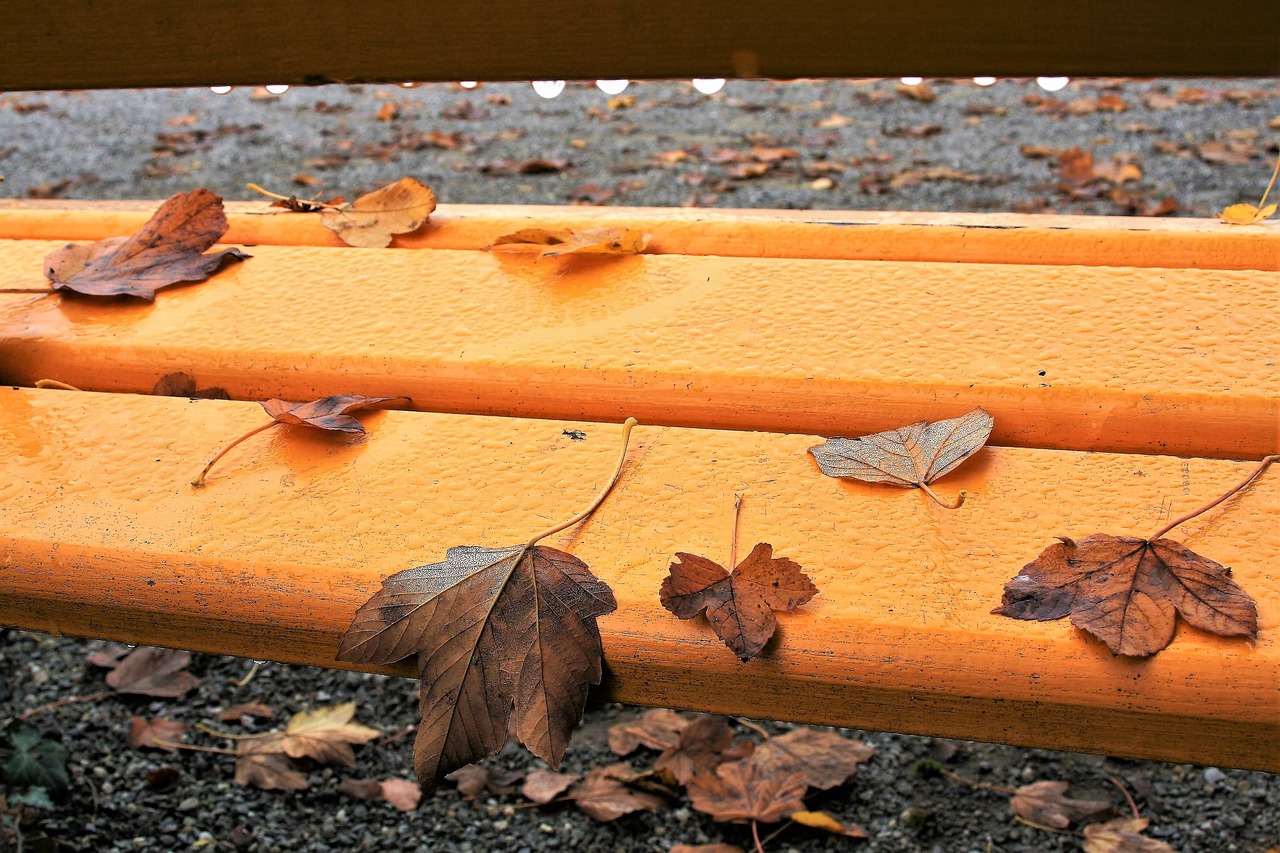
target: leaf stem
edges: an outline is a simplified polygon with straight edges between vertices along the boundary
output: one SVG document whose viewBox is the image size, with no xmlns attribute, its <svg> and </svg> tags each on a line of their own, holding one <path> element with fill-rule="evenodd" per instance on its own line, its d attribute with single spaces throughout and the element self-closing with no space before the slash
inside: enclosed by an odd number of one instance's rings
<svg viewBox="0 0 1280 853">
<path fill-rule="evenodd" d="M 268 190 L 254 183 L 246 183 L 246 187 L 252 191 L 259 193 L 268 197 L 287 202 L 292 201 L 299 201 L 295 196 L 286 196 Z M 340 206 L 314 200 L 302 200 L 304 204 L 313 205 L 317 208 L 317 213 L 320 208 L 338 210 Z"/>
<path fill-rule="evenodd" d="M 1132 812 L 1133 816 L 1135 820 L 1140 818 L 1140 812 L 1134 799 L 1126 787 L 1121 780 L 1112 775 L 1108 774 L 1106 778 L 1121 791 Z"/>
<path fill-rule="evenodd" d="M 794 820 L 788 818 L 787 822 L 764 838 L 761 843 L 761 846 L 767 844 L 784 832 L 786 830 L 795 824 Z"/>
<path fill-rule="evenodd" d="M 982 782 L 965 777 L 941 767 L 937 767 L 936 772 L 945 777 L 973 788 L 982 790 L 986 790 L 1009 795 L 1013 795 L 1016 791 L 1006 787 Z"/>
<path fill-rule="evenodd" d="M 1260 211 L 1265 205 L 1266 200 L 1270 192 L 1276 183 L 1277 175 L 1280 175 L 1280 154 L 1278 154 L 1276 164 L 1268 184 L 1257 207 Z"/>
<path fill-rule="evenodd" d="M 80 391 L 84 390 L 75 386 L 53 379 L 41 379 L 34 382 L 34 387 L 38 389 L 50 389 L 72 391 Z"/>
<path fill-rule="evenodd" d="M 216 729 L 202 722 L 198 722 L 194 725 L 197 729 L 214 736 L 231 740 L 243 740 L 260 739 L 278 733 L 276 732 L 246 733 L 241 734 L 226 732 Z"/>
<path fill-rule="evenodd" d="M 752 837 L 754 841 L 757 853 L 764 853 L 764 849 L 758 831 L 758 823 L 754 818 L 751 822 Z"/>
<path fill-rule="evenodd" d="M 261 663 L 257 660 L 253 660 L 252 665 L 249 671 L 243 678 L 239 679 L 229 678 L 229 682 L 235 686 L 243 688 L 250 683 L 261 667 Z"/>
<path fill-rule="evenodd" d="M 767 740 L 773 737 L 768 731 L 758 724 L 741 716 L 733 718 L 741 725 L 754 731 Z"/>
<path fill-rule="evenodd" d="M 525 543 L 523 551 L 527 551 L 534 546 L 542 539 L 567 528 L 586 518 L 601 504 L 616 484 L 621 474 L 627 453 L 630 434 L 638 422 L 634 417 L 628 417 L 623 425 L 622 447 L 613 476 L 587 508 L 570 519 L 536 534 Z"/>
<path fill-rule="evenodd" d="M 1076 837 L 1083 837 L 1081 833 L 1052 827 L 1035 822 L 1025 818 L 1020 815 L 1015 815 L 1014 820 L 1029 827 L 1055 834 L 1075 836 Z"/>
<path fill-rule="evenodd" d="M 741 508 L 744 498 L 744 494 L 739 494 L 735 496 L 734 507 L 734 517 L 731 538 L 729 568 L 731 570 L 737 566 L 737 560 L 739 536 L 739 529 L 741 513 Z"/>
<path fill-rule="evenodd" d="M 235 446 L 254 435 L 280 423 L 274 419 L 249 431 L 237 438 L 225 447 L 209 461 L 198 477 L 192 482 L 193 486 L 199 488 L 204 486 L 206 476 L 213 465 Z"/>
<path fill-rule="evenodd" d="M 1246 487 L 1262 474 L 1272 463 L 1280 459 L 1280 454 L 1273 454 L 1263 458 L 1258 465 L 1245 479 L 1225 493 L 1209 503 L 1182 516 L 1168 524 L 1153 535 L 1149 537 L 1149 541 L 1153 541 L 1162 537 L 1181 524 L 1196 517 L 1213 508 Z"/>
<path fill-rule="evenodd" d="M 922 482 L 917 485 L 941 507 L 952 510 L 960 508 L 964 504 L 967 497 L 967 491 L 962 489 L 953 505 L 946 502 L 935 492 L 930 487 L 927 483 Z"/>
<path fill-rule="evenodd" d="M 157 738 L 152 740 L 152 745 L 167 747 L 176 749 L 226 755 L 237 755 L 237 751 L 222 748 L 206 747 L 170 741 L 163 739 Z"/>
<path fill-rule="evenodd" d="M 41 713 L 67 705 L 84 702 L 95 701 L 114 695 L 114 691 L 105 691 L 99 693 L 70 697 L 57 700 L 24 712 L 18 716 L 21 721 Z"/>
</svg>

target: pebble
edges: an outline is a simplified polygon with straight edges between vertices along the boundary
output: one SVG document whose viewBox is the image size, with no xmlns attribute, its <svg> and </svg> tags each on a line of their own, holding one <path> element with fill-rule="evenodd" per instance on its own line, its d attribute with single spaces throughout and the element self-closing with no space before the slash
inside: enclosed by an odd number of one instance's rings
<svg viewBox="0 0 1280 853">
<path fill-rule="evenodd" d="M 1216 785 L 1226 780 L 1226 774 L 1221 770 L 1215 767 L 1209 767 L 1204 770 L 1203 776 L 1206 782 L 1211 785 Z"/>
</svg>

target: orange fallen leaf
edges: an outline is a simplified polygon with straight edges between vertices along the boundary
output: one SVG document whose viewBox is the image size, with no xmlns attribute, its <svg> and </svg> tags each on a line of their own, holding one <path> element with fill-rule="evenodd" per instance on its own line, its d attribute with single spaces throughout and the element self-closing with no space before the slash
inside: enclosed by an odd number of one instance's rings
<svg viewBox="0 0 1280 853">
<path fill-rule="evenodd" d="M 704 557 L 678 551 L 659 592 L 662 605 L 681 619 L 691 619 L 704 611 L 715 632 L 742 661 L 749 660 L 762 650 L 777 628 L 776 611 L 790 611 L 810 600 L 818 590 L 796 563 L 786 558 L 773 558 L 771 544 L 760 543 L 729 573 L 720 565 Z"/>
<path fill-rule="evenodd" d="M 1106 823 L 1089 825 L 1084 828 L 1083 850 L 1087 853 L 1177 853 L 1174 848 L 1163 842 L 1141 835 L 1149 825 L 1150 821 L 1145 818 L 1112 820 Z"/>
<path fill-rule="evenodd" d="M 435 192 L 415 178 L 406 177 L 336 208 L 326 207 L 321 213 L 321 223 L 349 245 L 367 248 L 381 248 L 389 245 L 394 235 L 412 232 L 427 222 L 437 203 Z"/>
<path fill-rule="evenodd" d="M 222 237 L 228 227 L 221 198 L 203 188 L 170 197 L 141 229 L 130 237 L 109 238 L 89 244 L 69 244 L 48 254 L 44 263 L 46 277 L 52 282 L 54 290 L 68 290 L 84 295 L 108 297 L 125 296 L 154 301 L 157 290 L 177 284 L 202 282 L 229 262 L 244 260 L 250 256 L 234 248 L 203 254 Z"/>
<path fill-rule="evenodd" d="M 1279 206 L 1275 203 L 1267 205 L 1266 200 L 1275 184 L 1280 171 L 1280 156 L 1278 156 L 1272 175 L 1257 206 L 1245 203 L 1228 206 L 1219 214 L 1219 218 L 1223 223 L 1242 225 L 1252 225 L 1263 221 L 1275 214 Z"/>
<path fill-rule="evenodd" d="M 803 810 L 790 814 L 790 819 L 802 825 L 823 830 L 832 834 L 855 838 L 864 838 L 869 837 L 866 829 L 856 823 L 847 823 L 824 811 L 811 811 Z"/>
<path fill-rule="evenodd" d="M 570 229 L 554 230 L 535 228 L 521 230 L 498 238 L 488 247 L 490 251 L 507 252 L 537 252 L 539 257 L 557 257 L 570 254 L 637 254 L 643 252 L 648 243 L 649 235 L 633 229 L 606 227 L 576 231 Z"/>
<path fill-rule="evenodd" d="M 994 425 L 993 417 L 980 407 L 959 417 L 935 422 L 922 421 L 903 427 L 852 439 L 837 437 L 809 450 L 826 476 L 849 478 L 872 483 L 882 482 L 904 487 L 919 487 L 942 506 L 955 509 L 963 504 L 967 492 L 962 491 L 955 505 L 946 504 L 928 486 L 954 469 L 984 446 Z"/>
<path fill-rule="evenodd" d="M 335 764 L 350 767 L 355 766 L 355 757 L 352 745 L 366 743 L 382 734 L 379 730 L 352 722 L 357 704 L 353 701 L 337 705 L 297 713 L 291 718 L 281 739 L 281 747 L 285 754 L 292 758 L 311 758 L 326 764 Z"/>
</svg>

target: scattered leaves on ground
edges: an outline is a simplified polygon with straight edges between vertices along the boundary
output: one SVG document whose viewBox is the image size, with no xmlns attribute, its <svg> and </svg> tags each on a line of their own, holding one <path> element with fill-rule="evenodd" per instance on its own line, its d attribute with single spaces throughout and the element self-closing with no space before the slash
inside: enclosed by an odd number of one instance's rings
<svg viewBox="0 0 1280 853">
<path fill-rule="evenodd" d="M 1145 818 L 1134 818 L 1130 819 L 1119 819 L 1100 824 L 1092 824 L 1083 828 L 1084 835 L 1083 848 L 1086 853 L 1176 853 L 1175 849 L 1163 842 L 1141 835 L 1151 822 Z"/>
<path fill-rule="evenodd" d="M 390 778 L 382 780 L 370 779 L 363 780 L 347 779 L 339 783 L 338 788 L 341 792 L 362 800 L 387 802 L 398 810 L 408 812 L 416 809 L 422 799 L 422 790 L 416 782 L 397 778 Z"/>
<path fill-rule="evenodd" d="M 808 786 L 803 775 L 796 773 L 779 775 L 770 772 L 761 767 L 752 757 L 719 765 L 714 772 L 695 777 L 689 781 L 687 788 L 693 807 L 722 822 L 743 822 L 756 821 L 768 823 L 784 820 L 794 813 L 806 810 L 803 797 Z"/>
<path fill-rule="evenodd" d="M 1105 801 L 1077 800 L 1065 796 L 1070 783 L 1063 781 L 1043 780 L 1019 787 L 1011 796 L 1010 807 L 1016 815 L 1040 825 L 1064 830 L 1072 823 L 1081 823 L 1101 816 L 1113 810 L 1111 804 Z"/>
<path fill-rule="evenodd" d="M 549 803 L 581 779 L 582 775 L 562 773 L 543 769 L 535 769 L 526 776 L 520 790 L 522 795 L 533 802 L 543 805 Z"/>
<path fill-rule="evenodd" d="M 296 713 L 290 720 L 282 738 L 282 750 L 291 758 L 309 757 L 327 764 L 335 764 L 352 767 L 356 764 L 352 745 L 365 743 L 382 734 L 379 730 L 353 722 L 356 705 L 353 701 L 333 706 Z"/>
<path fill-rule="evenodd" d="M 158 290 L 176 284 L 202 282 L 228 262 L 250 257 L 234 247 L 204 255 L 226 232 L 228 226 L 221 198 L 203 188 L 170 197 L 141 229 L 130 237 L 109 238 L 89 244 L 69 244 L 48 254 L 43 265 L 54 290 L 69 290 L 80 294 L 105 297 L 126 296 L 153 301 Z"/>
<path fill-rule="evenodd" d="M 479 764 L 469 764 L 447 774 L 443 778 L 454 783 L 461 794 L 467 799 L 474 799 L 486 793 L 497 795 L 513 793 L 516 789 L 516 784 L 525 776 L 521 772 L 490 768 Z"/>
<path fill-rule="evenodd" d="M 664 750 L 654 764 L 655 771 L 666 772 L 679 784 L 685 784 L 696 775 L 713 771 L 716 766 L 721 763 L 723 754 L 734 742 L 734 733 L 726 718 L 714 714 L 696 718 L 686 725 L 680 733 L 678 742 Z"/>
<path fill-rule="evenodd" d="M 489 251 L 506 252 L 536 252 L 539 258 L 574 254 L 589 255 L 637 254 L 643 252 L 648 243 L 649 235 L 633 229 L 605 227 L 573 231 L 569 229 L 552 230 L 537 228 L 525 229 L 499 237 L 489 247 Z"/>
<path fill-rule="evenodd" d="M 445 561 L 400 572 L 384 580 L 381 589 L 359 609 L 341 644 L 337 659 L 350 662 L 389 664 L 417 654 L 421 684 L 421 721 L 415 746 L 415 770 L 425 789 L 432 789 L 445 774 L 499 750 L 506 741 L 509 724 L 520 741 L 555 769 L 584 710 L 587 688 L 602 679 L 601 644 L 596 618 L 617 608 L 612 591 L 573 555 L 547 547 L 520 545 L 503 548 L 468 546 L 449 548 Z"/>
<path fill-rule="evenodd" d="M 358 198 L 335 209 L 326 207 L 321 214 L 321 223 L 349 245 L 367 248 L 380 248 L 388 246 L 395 235 L 412 232 L 427 222 L 437 203 L 435 193 L 428 187 L 412 177 L 407 177 Z"/>
<path fill-rule="evenodd" d="M 771 544 L 759 543 L 730 574 L 720 565 L 704 557 L 678 551 L 660 590 L 660 599 L 664 607 L 681 619 L 692 619 L 704 611 L 715 632 L 742 661 L 750 660 L 762 650 L 777 628 L 776 611 L 788 612 L 809 601 L 819 591 L 799 565 L 787 558 L 773 558 Z"/>
<path fill-rule="evenodd" d="M 823 472 L 829 477 L 849 478 L 872 483 L 884 482 L 899 486 L 922 488 L 941 503 L 927 486 L 953 470 L 985 445 L 994 424 L 993 417 L 980 407 L 960 417 L 934 422 L 923 421 L 891 430 L 851 439 L 841 437 L 829 438 L 825 444 L 809 448 Z"/>
<path fill-rule="evenodd" d="M 144 748 L 154 748 L 177 753 L 177 748 L 171 745 L 179 741 L 184 734 L 190 730 L 190 726 L 178 721 L 160 718 L 150 719 L 135 716 L 130 719 L 130 728 L 126 740 L 129 747 L 137 749 Z M 157 739 L 168 743 L 156 743 Z"/>
<path fill-rule="evenodd" d="M 138 647 L 113 663 L 108 663 L 112 652 L 100 653 L 88 659 L 92 664 L 109 666 L 111 670 L 106 676 L 106 683 L 118 693 L 168 698 L 178 698 L 201 684 L 200 678 L 185 670 L 191 660 L 190 652 L 150 647 Z"/>
<path fill-rule="evenodd" d="M 237 740 L 234 782 L 242 786 L 253 786 L 266 790 L 300 790 L 308 787 L 308 782 L 304 774 L 295 769 L 290 760 L 283 752 L 279 737 Z"/>
<path fill-rule="evenodd" d="M 751 758 L 763 772 L 778 776 L 797 774 L 803 778 L 808 786 L 825 790 L 841 785 L 855 775 L 858 765 L 870 759 L 874 754 L 874 747 L 843 736 L 836 732 L 803 727 L 798 727 L 783 735 L 770 738 L 756 748 Z"/>
<path fill-rule="evenodd" d="M 637 790 L 627 785 L 641 776 L 624 763 L 590 769 L 582 780 L 572 788 L 568 796 L 580 810 L 599 821 L 608 822 L 636 811 L 658 811 L 667 803 L 663 797 L 646 791 Z"/>
<path fill-rule="evenodd" d="M 655 750 L 662 751 L 673 748 L 679 743 L 680 733 L 692 722 L 692 718 L 671 709 L 655 708 L 643 712 L 637 719 L 615 724 L 608 729 L 607 738 L 610 749 L 617 755 L 627 756 L 642 745 Z"/>
</svg>

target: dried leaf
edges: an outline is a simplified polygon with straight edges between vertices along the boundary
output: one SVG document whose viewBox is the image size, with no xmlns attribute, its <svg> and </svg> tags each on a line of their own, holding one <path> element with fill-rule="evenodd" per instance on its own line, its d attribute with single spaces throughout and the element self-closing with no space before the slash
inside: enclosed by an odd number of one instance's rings
<svg viewBox="0 0 1280 853">
<path fill-rule="evenodd" d="M 94 666 L 108 669 L 112 669 L 119 665 L 120 661 L 132 651 L 129 647 L 113 643 L 100 650 L 93 652 L 86 656 L 86 662 Z"/>
<path fill-rule="evenodd" d="M 543 805 L 549 803 L 577 782 L 582 779 L 582 775 L 561 773 L 543 769 L 536 769 L 527 775 L 521 788 L 522 795 L 533 802 Z"/>
<path fill-rule="evenodd" d="M 414 231 L 424 224 L 436 207 L 436 196 L 431 189 L 414 178 L 406 177 L 343 205 L 337 209 L 326 208 L 321 214 L 321 223 L 349 245 L 368 248 L 381 248 L 389 245 L 393 236 Z"/>
<path fill-rule="evenodd" d="M 789 816 L 794 822 L 813 828 L 821 829 L 832 834 L 855 838 L 865 838 L 869 835 L 864 828 L 857 824 L 844 822 L 827 812 L 823 811 L 797 811 Z"/>
<path fill-rule="evenodd" d="M 670 848 L 669 853 L 746 853 L 741 846 L 722 843 L 696 845 L 678 844 L 674 845 Z"/>
<path fill-rule="evenodd" d="M 1086 853 L 1176 853 L 1175 849 L 1163 842 L 1140 835 L 1149 826 L 1149 820 L 1145 818 L 1120 819 L 1101 824 L 1092 824 L 1084 828 L 1084 837 L 1083 848 Z"/>
<path fill-rule="evenodd" d="M 1035 823 L 1059 829 L 1066 829 L 1072 822 L 1079 823 L 1112 811 L 1111 803 L 1104 801 L 1074 800 L 1065 795 L 1069 782 L 1044 780 L 1022 786 L 1015 790 L 1010 801 L 1010 807 L 1015 814 Z"/>
<path fill-rule="evenodd" d="M 642 810 L 657 811 L 665 805 L 665 801 L 657 795 L 627 787 L 626 782 L 634 780 L 638 775 L 627 764 L 616 764 L 601 768 L 591 768 L 583 780 L 570 791 L 569 796 L 581 810 L 597 821 L 608 822 L 630 813 Z"/>
<path fill-rule="evenodd" d="M 807 785 L 803 776 L 799 774 L 776 775 L 763 770 L 753 757 L 719 765 L 714 774 L 706 774 L 690 779 L 687 788 L 693 807 L 722 822 L 777 822 L 805 809 L 803 798 Z"/>
<path fill-rule="evenodd" d="M 355 712 L 355 701 L 297 713 L 290 720 L 282 739 L 284 753 L 293 758 L 309 757 L 327 764 L 337 764 L 350 767 L 356 765 L 352 745 L 365 743 L 382 734 L 379 730 L 351 722 Z"/>
<path fill-rule="evenodd" d="M 181 722 L 159 718 L 149 720 L 136 716 L 131 718 L 129 732 L 126 739 L 129 747 L 137 749 L 142 748 L 155 748 L 177 753 L 176 747 L 164 744 L 157 744 L 156 740 L 176 742 L 191 728 L 186 724 Z"/>
<path fill-rule="evenodd" d="M 512 252 L 537 252 L 539 257 L 556 257 L 568 254 L 638 254 L 646 248 L 649 238 L 648 234 L 631 229 L 605 227 L 578 231 L 570 230 L 525 229 L 500 237 L 489 247 L 489 251 Z"/>
<path fill-rule="evenodd" d="M 595 619 L 617 608 L 611 589 L 574 556 L 548 547 L 520 545 L 502 548 L 468 546 L 449 548 L 445 561 L 404 571 L 385 579 L 380 590 L 359 609 L 341 644 L 337 659 L 350 662 L 390 664 L 416 654 L 421 682 L 421 714 L 415 749 L 415 768 L 424 788 L 431 789 L 447 773 L 497 751 L 506 742 L 509 720 L 519 741 L 554 768 L 558 766 L 574 727 L 581 721 L 588 686 L 601 682 L 602 646 Z"/>
<path fill-rule="evenodd" d="M 833 477 L 845 477 L 867 482 L 883 482 L 905 487 L 924 487 L 950 472 L 984 446 L 994 425 L 993 417 L 980 407 L 960 417 L 934 422 L 919 422 L 892 430 L 852 439 L 837 437 L 809 449 L 825 475 Z"/>
<path fill-rule="evenodd" d="M 835 732 L 799 727 L 783 735 L 770 738 L 756 747 L 752 759 L 764 772 L 772 776 L 800 775 L 808 786 L 824 790 L 838 786 L 854 776 L 860 763 L 867 761 L 874 755 L 874 748 L 861 742 L 847 738 Z"/>
<path fill-rule="evenodd" d="M 347 779 L 338 784 L 339 791 L 359 799 L 370 801 L 384 801 L 401 811 L 409 812 L 415 810 L 421 801 L 422 793 L 420 786 L 415 782 L 397 778 L 391 778 L 383 780 L 370 779 L 366 780 Z"/>
<path fill-rule="evenodd" d="M 664 751 L 678 745 L 681 733 L 694 719 L 667 708 L 658 708 L 645 711 L 637 719 L 615 724 L 608 729 L 607 736 L 610 749 L 617 755 L 626 756 L 642 745 L 655 750 Z"/>
<path fill-rule="evenodd" d="M 151 393 L 156 396 L 183 397 L 194 399 L 211 399 L 230 400 L 229 395 L 225 389 L 214 387 L 201 390 L 197 386 L 196 380 L 190 375 L 180 372 L 167 374 L 158 380 Z"/>
<path fill-rule="evenodd" d="M 200 685 L 200 679 L 185 670 L 191 659 L 190 652 L 149 647 L 138 647 L 131 652 L 106 675 L 106 683 L 119 693 L 171 698 L 179 697 Z"/>
<path fill-rule="evenodd" d="M 732 745 L 734 734 L 725 717 L 712 715 L 697 718 L 684 727 L 680 734 L 678 743 L 666 749 L 654 763 L 655 771 L 666 771 L 680 784 L 685 784 L 695 775 L 712 772 L 717 765 L 721 763 L 723 752 Z"/>
<path fill-rule="evenodd" d="M 1172 641 L 1178 612 L 1193 626 L 1221 636 L 1257 637 L 1257 604 L 1232 580 L 1230 569 L 1195 553 L 1170 538 L 1147 539 L 1096 534 L 1077 541 L 1065 538 L 1050 546 L 1005 585 L 1002 606 L 992 612 L 1018 619 L 1048 621 L 1070 615 L 1072 624 L 1103 641 L 1117 655 L 1144 657 L 1157 653 Z"/>
<path fill-rule="evenodd" d="M 1274 203 L 1259 209 L 1255 204 L 1241 203 L 1228 206 L 1218 214 L 1220 221 L 1228 224 L 1245 225 L 1255 224 L 1264 221 L 1274 215 L 1280 206 Z"/>
<path fill-rule="evenodd" d="M 455 783 L 459 792 L 467 799 L 473 799 L 485 793 L 488 787 L 489 773 L 486 767 L 476 764 L 468 764 L 447 774 L 442 778 Z"/>
<path fill-rule="evenodd" d="M 771 544 L 759 543 L 730 574 L 720 565 L 704 557 L 678 551 L 659 592 L 662 605 L 681 619 L 692 619 L 704 610 L 715 632 L 742 661 L 749 660 L 761 651 L 777 629 L 775 611 L 790 611 L 810 600 L 819 591 L 797 563 L 785 558 L 773 558 Z"/>
<path fill-rule="evenodd" d="M 53 284 L 53 290 L 68 290 L 91 296 L 128 296 L 153 301 L 158 290 L 172 285 L 203 281 L 230 261 L 237 261 L 251 257 L 235 248 L 202 254 L 221 238 L 228 226 L 221 199 L 204 188 L 171 196 L 141 229 L 130 237 L 109 238 L 90 244 L 69 244 L 48 254 L 44 263 L 46 276 Z"/>
<path fill-rule="evenodd" d="M 907 84 L 901 83 L 896 86 L 896 91 L 900 94 L 917 101 L 928 103 L 932 102 L 936 99 L 936 95 L 933 89 L 925 82 L 913 84 Z"/>
<path fill-rule="evenodd" d="M 363 424 L 348 414 L 353 411 L 374 408 L 387 408 L 399 405 L 407 405 L 410 401 L 408 397 L 366 397 L 356 394 L 330 396 L 309 402 L 297 403 L 273 399 L 260 402 L 269 416 L 282 423 L 355 434 L 365 434 Z"/>
<path fill-rule="evenodd" d="M 218 719 L 224 722 L 231 722 L 240 720 L 245 717 L 254 717 L 266 719 L 274 719 L 274 711 L 267 705 L 260 703 L 245 703 L 226 708 L 218 714 Z"/>
<path fill-rule="evenodd" d="M 252 785 L 265 790 L 300 790 L 309 786 L 305 776 L 294 768 L 289 759 L 283 752 L 283 736 L 278 734 L 270 737 L 241 740 L 237 742 L 234 782 L 242 786 Z"/>
</svg>

